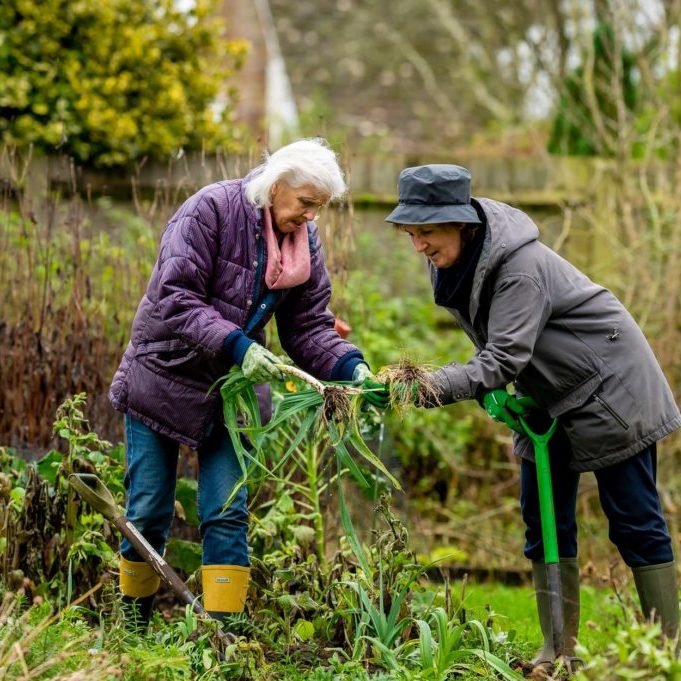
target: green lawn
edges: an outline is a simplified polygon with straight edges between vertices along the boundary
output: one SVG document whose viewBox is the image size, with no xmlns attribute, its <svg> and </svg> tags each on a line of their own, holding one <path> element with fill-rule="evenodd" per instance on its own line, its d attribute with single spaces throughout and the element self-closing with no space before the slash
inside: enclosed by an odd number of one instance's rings
<svg viewBox="0 0 681 681">
<path fill-rule="evenodd" d="M 495 583 L 467 583 L 464 598 L 464 606 L 471 618 L 484 620 L 489 609 L 495 613 L 496 630 L 516 631 L 516 641 L 524 648 L 532 649 L 529 654 L 541 644 L 541 636 L 537 616 L 533 589 L 528 586 L 513 587 Z M 609 587 L 598 587 L 583 585 L 581 591 L 580 641 L 592 650 L 603 649 L 612 638 L 623 621 L 633 616 L 633 609 L 638 607 L 638 601 L 629 589 L 625 590 L 626 615 L 613 589 Z M 456 596 L 461 595 L 462 581 L 454 581 L 452 585 L 452 593 Z"/>
</svg>

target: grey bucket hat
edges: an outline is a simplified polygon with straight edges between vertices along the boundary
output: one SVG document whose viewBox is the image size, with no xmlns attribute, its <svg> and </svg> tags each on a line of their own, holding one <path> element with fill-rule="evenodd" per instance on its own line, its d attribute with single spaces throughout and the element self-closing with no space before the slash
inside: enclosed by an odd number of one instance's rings
<svg viewBox="0 0 681 681">
<path fill-rule="evenodd" d="M 393 223 L 414 225 L 427 224 L 438 224 L 451 222 L 472 223 L 480 223 L 477 212 L 471 204 L 470 190 L 471 174 L 467 169 L 460 166 L 447 164 L 431 164 L 407 168 L 401 171 L 398 184 L 398 205 L 384 221 Z"/>
</svg>

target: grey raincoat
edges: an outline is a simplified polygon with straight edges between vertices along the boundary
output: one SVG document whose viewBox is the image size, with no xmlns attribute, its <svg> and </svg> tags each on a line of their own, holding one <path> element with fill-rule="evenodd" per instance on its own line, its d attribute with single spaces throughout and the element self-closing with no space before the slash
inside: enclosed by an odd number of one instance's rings
<svg viewBox="0 0 681 681">
<path fill-rule="evenodd" d="M 573 453 L 571 468 L 581 471 L 599 469 L 632 456 L 681 426 L 681 415 L 665 377 L 643 333 L 618 299 L 608 290 L 596 284 L 552 250 L 538 241 L 538 228 L 526 214 L 503 203 L 485 199 L 477 199 L 487 218 L 488 228 L 474 276 L 469 309 L 470 323 L 455 310 L 448 308 L 476 346 L 477 353 L 467 364 L 449 364 L 436 373 L 444 404 L 479 397 L 487 391 L 514 384 L 518 393 L 531 396 L 552 417 L 558 417 L 571 442 Z M 532 445 L 526 438 L 515 437 L 515 453 L 532 459 Z M 431 266 L 434 283 L 435 269 Z"/>
</svg>

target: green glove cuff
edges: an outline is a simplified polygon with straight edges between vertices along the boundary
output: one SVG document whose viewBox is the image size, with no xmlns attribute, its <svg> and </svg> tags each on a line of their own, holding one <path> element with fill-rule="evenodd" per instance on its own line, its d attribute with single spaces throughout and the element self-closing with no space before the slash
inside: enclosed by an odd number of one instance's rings
<svg viewBox="0 0 681 681">
<path fill-rule="evenodd" d="M 390 402 L 388 397 L 384 397 L 379 394 L 371 393 L 362 393 L 362 399 L 373 406 L 381 410 L 384 410 L 388 408 Z"/>
<path fill-rule="evenodd" d="M 517 417 L 526 415 L 527 410 L 520 401 L 510 395 L 504 390 L 492 390 L 483 396 L 483 405 L 488 414 L 496 421 L 503 423 L 513 430 L 519 433 L 523 432 L 522 427 Z"/>
</svg>

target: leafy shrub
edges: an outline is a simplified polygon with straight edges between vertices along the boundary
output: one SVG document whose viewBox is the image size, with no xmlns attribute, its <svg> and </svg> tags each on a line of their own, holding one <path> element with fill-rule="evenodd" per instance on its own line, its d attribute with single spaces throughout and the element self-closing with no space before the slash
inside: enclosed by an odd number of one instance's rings
<svg viewBox="0 0 681 681">
<path fill-rule="evenodd" d="M 0 5 L 0 138 L 10 144 L 35 147 L 47 151 L 60 150 L 82 163 L 108 166 L 124 164 L 147 155 L 165 158 L 181 149 L 231 150 L 236 146 L 230 108 L 213 109 L 218 97 L 227 95 L 224 84 L 245 55 L 245 43 L 225 41 L 211 0 L 200 0 L 188 11 L 180 11 L 172 0 L 45 0 L 39 3 L 10 0 Z"/>
</svg>

